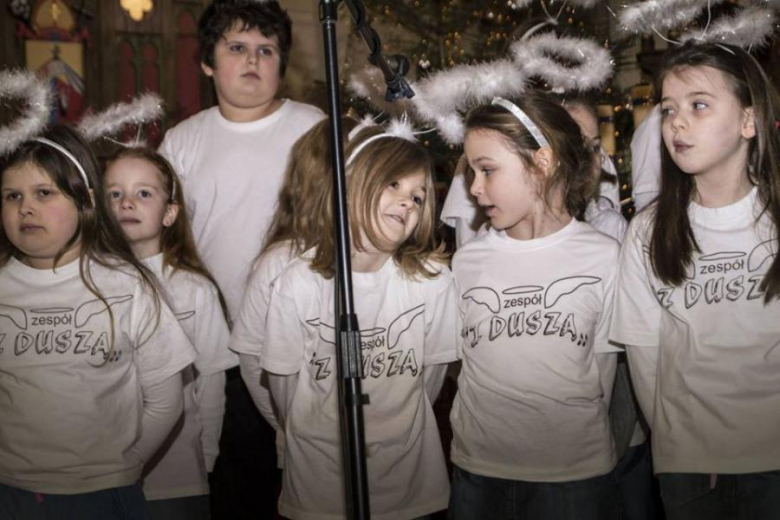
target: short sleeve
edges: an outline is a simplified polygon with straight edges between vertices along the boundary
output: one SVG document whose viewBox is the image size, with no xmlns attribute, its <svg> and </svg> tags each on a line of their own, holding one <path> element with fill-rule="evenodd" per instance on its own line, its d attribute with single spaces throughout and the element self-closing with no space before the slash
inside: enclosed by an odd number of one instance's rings
<svg viewBox="0 0 780 520">
<path fill-rule="evenodd" d="M 135 301 L 135 307 L 131 324 L 131 332 L 134 337 L 135 350 L 134 359 L 142 387 L 149 387 L 161 382 L 184 369 L 196 359 L 196 352 L 169 307 L 160 299 L 158 317 L 154 297 L 146 290 L 139 287 Z"/>
<path fill-rule="evenodd" d="M 217 373 L 238 365 L 238 357 L 229 350 L 230 334 L 226 320 L 221 307 L 216 289 L 210 282 L 204 280 L 203 285 L 198 292 L 196 298 L 195 331 L 194 346 L 197 352 L 197 357 L 195 361 L 195 367 L 201 375 L 209 375 Z"/>
<path fill-rule="evenodd" d="M 265 338 L 266 321 L 269 309 L 269 304 L 271 297 L 271 284 L 262 274 L 261 269 L 256 269 L 251 273 L 242 304 L 235 321 L 230 346 L 232 350 L 239 353 L 260 356 Z"/>
<path fill-rule="evenodd" d="M 634 218 L 630 225 L 621 251 L 617 286 L 615 292 L 615 301 L 610 336 L 611 340 L 625 345 L 648 346 L 657 346 L 659 342 L 659 331 L 662 310 L 651 284 L 649 265 L 649 257 L 643 237 L 647 236 L 650 215 L 646 212 Z"/>
<path fill-rule="evenodd" d="M 262 355 L 260 359 L 262 368 L 274 374 L 283 375 L 290 375 L 299 373 L 304 355 L 305 335 L 305 329 L 300 317 L 295 291 L 297 285 L 306 284 L 306 279 L 295 276 L 296 270 L 289 269 L 280 276 L 271 293 L 267 320 L 266 337 Z M 316 298 L 315 294 L 310 294 L 311 298 Z"/>
<path fill-rule="evenodd" d="M 458 350 L 457 346 L 460 339 L 460 318 L 458 308 L 458 292 L 451 271 L 445 266 L 440 266 L 442 272 L 437 279 L 433 281 L 431 289 L 426 295 L 426 321 L 424 365 L 430 365 L 448 363 L 458 359 Z"/>
</svg>

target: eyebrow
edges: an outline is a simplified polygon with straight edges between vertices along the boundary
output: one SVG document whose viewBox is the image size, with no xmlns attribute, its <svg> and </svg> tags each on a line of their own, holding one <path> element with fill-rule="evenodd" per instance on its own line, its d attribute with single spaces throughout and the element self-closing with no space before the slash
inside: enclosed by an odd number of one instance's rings
<svg viewBox="0 0 780 520">
<path fill-rule="evenodd" d="M 223 41 L 227 44 L 231 44 L 236 43 L 244 45 L 250 45 L 250 42 L 249 42 L 242 40 L 228 40 L 223 38 Z M 273 48 L 278 50 L 278 45 L 271 43 L 261 43 L 263 44 L 258 44 L 257 47 L 260 47 Z"/>
<path fill-rule="evenodd" d="M 687 94 L 683 97 L 686 98 L 697 97 L 702 96 L 706 96 L 714 98 L 715 96 L 712 94 L 708 92 L 704 91 L 696 91 Z M 671 98 L 667 96 L 667 97 L 662 97 L 661 102 L 663 102 L 671 100 Z"/>
</svg>

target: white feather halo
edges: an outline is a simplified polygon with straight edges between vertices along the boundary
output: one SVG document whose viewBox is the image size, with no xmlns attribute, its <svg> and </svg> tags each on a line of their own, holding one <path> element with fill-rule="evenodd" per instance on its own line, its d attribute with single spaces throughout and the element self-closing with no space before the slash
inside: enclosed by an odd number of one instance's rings
<svg viewBox="0 0 780 520">
<path fill-rule="evenodd" d="M 15 71 L 0 71 L 0 98 L 20 99 L 24 101 L 26 108 L 20 117 L 0 129 L 0 157 L 10 152 L 23 142 L 40 133 L 46 125 L 50 117 L 53 100 L 53 95 L 47 83 L 38 78 L 31 72 L 19 70 Z"/>
<path fill-rule="evenodd" d="M 623 9 L 618 17 L 619 25 L 624 32 L 629 33 L 648 34 L 662 30 L 667 30 L 683 26 L 690 22 L 709 5 L 720 3 L 725 0 L 648 0 L 643 2 L 638 2 Z"/>
<path fill-rule="evenodd" d="M 127 125 L 137 126 L 160 119 L 163 114 L 163 102 L 159 95 L 150 91 L 141 95 L 130 102 L 121 102 L 112 105 L 100 113 L 85 116 L 78 125 L 78 129 L 87 140 L 92 141 L 102 137 L 114 137 Z M 141 143 L 134 142 L 127 144 L 138 145 Z"/>
<path fill-rule="evenodd" d="M 528 76 L 510 60 L 504 59 L 470 65 L 460 65 L 433 74 L 418 83 L 415 97 L 412 99 L 416 112 L 423 121 L 434 122 L 441 119 L 443 115 L 456 111 L 462 111 L 471 106 L 490 101 L 493 97 L 501 95 L 510 97 L 518 95 L 525 91 Z"/>
<path fill-rule="evenodd" d="M 758 48 L 767 44 L 774 30 L 775 14 L 772 10 L 754 6 L 743 9 L 734 15 L 720 17 L 704 31 L 695 29 L 683 35 L 681 39 L 684 42 L 692 39 L 706 42 L 731 44 L 745 49 Z"/>
<path fill-rule="evenodd" d="M 516 42 L 510 46 L 510 52 L 516 65 L 522 68 L 522 72 L 529 77 L 538 77 L 544 79 L 551 87 L 553 91 L 560 92 L 576 90 L 585 91 L 601 87 L 613 73 L 613 62 L 609 51 L 598 45 L 595 41 L 581 38 L 561 37 L 548 33 L 523 41 Z M 577 67 L 568 67 L 556 61 L 554 57 L 560 57 L 571 62 L 578 63 Z"/>
</svg>

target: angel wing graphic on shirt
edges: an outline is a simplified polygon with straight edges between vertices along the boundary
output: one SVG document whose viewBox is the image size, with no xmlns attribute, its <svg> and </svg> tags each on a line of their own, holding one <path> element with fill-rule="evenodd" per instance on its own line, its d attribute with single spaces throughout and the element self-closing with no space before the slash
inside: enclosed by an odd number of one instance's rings
<svg viewBox="0 0 780 520">
<path fill-rule="evenodd" d="M 76 309 L 74 321 L 76 328 L 82 328 L 95 316 L 97 316 L 107 311 L 109 307 L 126 302 L 132 299 L 133 295 L 118 296 L 105 298 L 105 303 L 99 299 L 93 299 L 82 304 Z"/>
<path fill-rule="evenodd" d="M 311 326 L 317 328 L 320 339 L 325 342 L 334 345 L 336 344 L 335 329 L 333 326 L 321 322 L 319 318 L 314 318 L 306 321 L 306 323 Z M 378 334 L 384 333 L 386 329 L 384 328 L 378 327 L 363 330 L 359 330 L 360 336 L 364 338 L 372 337 Z"/>
<path fill-rule="evenodd" d="M 572 294 L 582 287 L 595 284 L 600 282 L 602 278 L 590 276 L 574 276 L 558 280 L 550 284 L 545 291 L 544 300 L 545 309 L 548 309 L 556 304 L 560 299 Z"/>
<path fill-rule="evenodd" d="M 421 316 L 424 312 L 425 304 L 421 304 L 401 314 L 391 322 L 387 329 L 380 327 L 370 328 L 359 331 L 361 339 L 365 340 L 386 332 L 387 334 L 387 340 L 388 350 L 393 349 L 398 343 L 403 334 L 411 327 L 417 317 Z M 335 345 L 335 327 L 321 322 L 319 318 L 306 320 L 306 324 L 317 328 L 320 339 L 329 344 Z"/>
<path fill-rule="evenodd" d="M 9 320 L 18 328 L 22 330 L 27 330 L 28 322 L 26 313 L 23 309 L 9 305 L 4 304 L 0 304 L 0 319 L 4 318 Z"/>
<path fill-rule="evenodd" d="M 421 316 L 424 312 L 425 304 L 422 304 L 399 315 L 388 327 L 387 340 L 388 350 L 394 349 L 404 332 L 410 328 L 417 317 Z"/>
<path fill-rule="evenodd" d="M 500 312 L 501 304 L 500 298 L 497 292 L 491 288 L 487 287 L 474 287 L 465 292 L 462 297 L 465 300 L 473 300 L 476 304 L 486 306 L 493 314 L 497 314 Z"/>
<path fill-rule="evenodd" d="M 775 240 L 768 240 L 761 243 L 752 250 L 748 257 L 748 268 L 749 272 L 754 272 L 762 268 L 763 265 L 769 260 L 777 256 L 772 247 Z"/>
</svg>

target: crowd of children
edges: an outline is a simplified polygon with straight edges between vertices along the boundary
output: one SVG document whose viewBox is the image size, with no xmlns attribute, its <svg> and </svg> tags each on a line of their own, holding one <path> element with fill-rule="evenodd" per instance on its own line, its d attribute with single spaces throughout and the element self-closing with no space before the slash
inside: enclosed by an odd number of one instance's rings
<svg viewBox="0 0 780 520">
<path fill-rule="evenodd" d="M 668 52 L 657 79 L 660 107 L 638 134 L 658 148 L 633 151 L 657 167 L 661 180 L 642 183 L 642 209 L 628 225 L 621 215 L 611 165 L 600 148 L 597 118 L 586 101 L 533 92 L 472 107 L 466 115 L 463 153 L 441 219 L 457 228 L 458 249 L 450 263 L 437 237 L 433 163 L 406 120 L 380 125 L 343 120 L 353 283 L 362 357 L 366 457 L 372 519 L 423 519 L 446 510 L 452 519 L 649 520 L 653 517 L 653 471 L 667 519 L 776 519 L 780 505 L 780 266 L 778 228 L 780 220 L 780 97 L 755 60 L 737 46 L 689 42 Z M 318 108 L 277 97 L 292 42 L 291 20 L 277 2 L 212 2 L 198 23 L 203 71 L 213 79 L 218 104 L 169 129 L 159 150 L 127 146 L 99 163 L 87 141 L 69 127 L 55 126 L 23 142 L 0 162 L 0 519 L 35 520 L 267 518 L 338 519 L 346 516 L 340 429 L 334 305 L 334 243 L 329 126 Z M 433 408 L 450 364 L 458 360 L 460 368 L 451 416 L 450 472 Z"/>
</svg>

